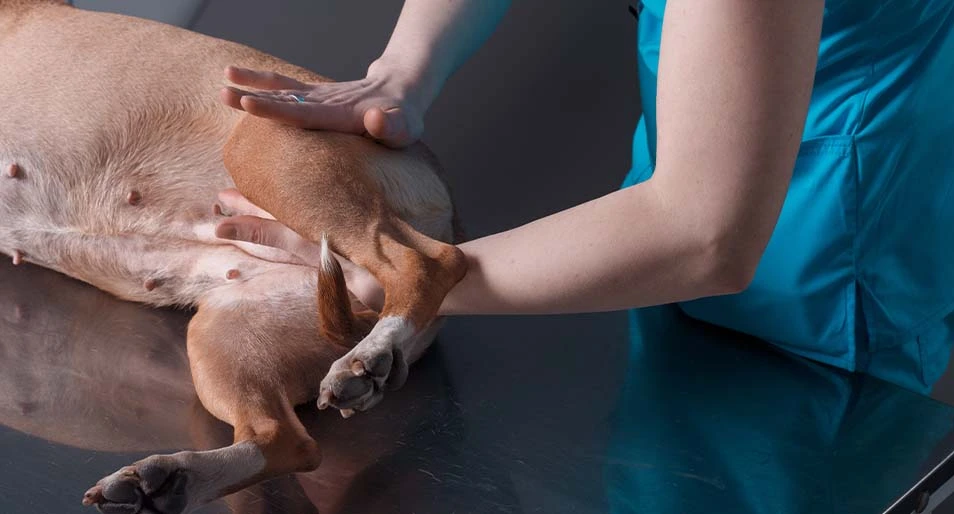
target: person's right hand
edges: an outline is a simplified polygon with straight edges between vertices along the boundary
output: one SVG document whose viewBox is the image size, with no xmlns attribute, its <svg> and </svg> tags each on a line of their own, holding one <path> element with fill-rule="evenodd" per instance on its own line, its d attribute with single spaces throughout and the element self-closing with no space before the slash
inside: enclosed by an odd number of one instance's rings
<svg viewBox="0 0 954 514">
<path fill-rule="evenodd" d="M 236 189 L 227 189 L 220 192 L 218 196 L 222 209 L 230 215 L 218 223 L 215 231 L 216 237 L 230 241 L 250 243 L 268 248 L 271 252 L 252 251 L 241 246 L 239 248 L 253 255 L 270 261 L 317 267 L 321 265 L 321 247 L 319 243 L 309 241 L 276 220 L 271 214 L 252 203 Z M 333 253 L 334 257 L 338 260 L 346 279 L 347 288 L 366 306 L 378 312 L 384 307 L 384 291 L 377 279 L 366 270 L 341 256 Z"/>
<path fill-rule="evenodd" d="M 268 118 L 301 128 L 331 130 L 368 136 L 390 147 L 405 147 L 417 141 L 423 132 L 423 114 L 407 100 L 403 90 L 387 73 L 375 73 L 371 69 L 365 79 L 348 82 L 332 82 L 309 84 L 273 72 L 259 71 L 230 66 L 225 71 L 226 78 L 239 87 L 228 86 L 222 90 L 222 100 L 225 104 L 253 115 Z"/>
</svg>

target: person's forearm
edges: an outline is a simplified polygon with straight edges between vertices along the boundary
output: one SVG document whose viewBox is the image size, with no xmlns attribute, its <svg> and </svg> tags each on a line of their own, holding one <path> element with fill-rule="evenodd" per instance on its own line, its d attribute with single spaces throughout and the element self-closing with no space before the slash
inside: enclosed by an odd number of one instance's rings
<svg viewBox="0 0 954 514">
<path fill-rule="evenodd" d="M 510 0 L 406 0 L 399 19 L 389 42 L 381 57 L 369 66 L 369 75 L 386 74 L 404 82 L 408 98 L 421 112 L 425 112 L 438 94 L 444 83 L 487 39 L 500 21 L 510 4 Z"/>
<path fill-rule="evenodd" d="M 682 211 L 665 200 L 649 182 L 611 194 L 509 231 L 460 244 L 471 267 L 464 279 L 448 295 L 441 308 L 441 314 L 548 314 L 605 311 L 660 304 L 734 292 L 744 287 L 750 278 L 753 267 L 742 255 L 761 254 L 761 248 L 730 248 L 733 240 L 711 230 L 705 220 Z"/>
<path fill-rule="evenodd" d="M 824 2 L 811 0 L 794 3 L 778 0 L 668 0 L 658 65 L 657 126 L 657 155 L 653 179 L 510 231 L 460 245 L 471 265 L 465 278 L 448 296 L 442 307 L 443 314 L 588 312 L 646 306 L 734 292 L 747 287 L 774 230 L 791 178 L 811 94 Z"/>
</svg>

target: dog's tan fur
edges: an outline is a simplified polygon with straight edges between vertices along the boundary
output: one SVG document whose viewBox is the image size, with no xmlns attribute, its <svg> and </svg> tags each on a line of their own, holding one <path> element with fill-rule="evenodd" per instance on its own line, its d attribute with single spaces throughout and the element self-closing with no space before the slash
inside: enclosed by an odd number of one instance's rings
<svg viewBox="0 0 954 514">
<path fill-rule="evenodd" d="M 200 404 L 192 386 L 184 336 L 189 312 L 153 309 L 122 301 L 66 276 L 27 264 L 18 267 L 5 260 L 0 263 L 0 424 L 51 443 L 97 452 L 147 453 L 172 448 L 216 449 L 232 442 L 232 428 L 211 416 Z M 399 457 L 407 452 L 428 451 L 406 447 L 407 442 L 439 428 L 438 446 L 456 441 L 455 408 L 447 392 L 443 367 L 438 364 L 416 369 L 403 391 L 365 414 L 345 420 L 331 411 L 320 412 L 312 407 L 297 410 L 303 423 L 322 448 L 322 463 L 314 472 L 278 477 L 224 498 L 231 514 L 343 514 L 381 511 L 363 506 L 380 502 L 375 476 L 382 465 L 395 475 L 381 492 L 419 488 L 432 478 L 417 471 L 421 461 Z M 68 452 L 48 462 L 46 472 L 20 477 L 35 485 L 31 493 L 46 491 L 53 503 L 74 499 L 84 491 L 56 489 L 57 483 L 66 482 L 77 466 L 89 471 L 91 464 L 75 461 L 76 452 Z M 2 505 L 14 505 L 10 500 L 29 496 L 29 490 L 5 497 Z M 39 512 L 46 500 L 37 498 L 32 506 Z M 396 458 L 405 463 L 394 468 Z M 106 455 L 93 460 L 112 460 Z"/>
<path fill-rule="evenodd" d="M 271 70 L 311 83 L 326 79 L 243 46 L 144 20 L 78 10 L 52 0 L 0 0 L 0 167 L 9 171 L 0 177 L 0 251 L 83 280 L 124 299 L 159 306 L 198 306 L 188 332 L 188 353 L 196 390 L 206 410 L 235 428 L 234 445 L 217 451 L 151 457 L 104 479 L 85 498 L 107 512 L 127 512 L 129 503 L 154 512 L 183 512 L 203 502 L 277 474 L 316 468 L 322 454 L 296 418 L 293 406 L 318 396 L 345 411 L 367 409 L 380 400 L 384 385 L 401 383 L 407 364 L 417 359 L 433 339 L 437 305 L 465 271 L 459 251 L 443 242 L 451 240 L 451 202 L 430 155 L 421 145 L 398 153 L 356 136 L 298 130 L 245 116 L 218 103 L 222 70 L 229 64 Z M 373 272 L 387 291 L 381 322 L 371 328 L 367 311 L 356 322 L 342 297 L 340 270 L 326 267 L 319 296 L 333 294 L 337 309 L 321 308 L 335 342 L 319 337 L 317 270 L 280 261 L 277 251 L 227 243 L 213 236 L 218 217 L 212 209 L 218 191 L 234 185 L 301 234 L 316 241 L 327 233 L 336 250 Z M 350 352 L 347 347 L 370 330 Z"/>
</svg>

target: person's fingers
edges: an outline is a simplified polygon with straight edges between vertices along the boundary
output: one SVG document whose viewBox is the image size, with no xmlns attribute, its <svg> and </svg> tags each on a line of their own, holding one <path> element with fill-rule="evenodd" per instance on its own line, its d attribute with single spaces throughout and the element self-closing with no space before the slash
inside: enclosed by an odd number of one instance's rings
<svg viewBox="0 0 954 514">
<path fill-rule="evenodd" d="M 385 297 L 385 293 L 379 281 L 369 272 L 344 258 L 336 255 L 336 257 L 341 265 L 347 279 L 347 288 L 366 306 L 378 312 L 383 308 Z"/>
<path fill-rule="evenodd" d="M 300 103 L 284 100 L 274 100 L 258 96 L 245 96 L 240 99 L 242 109 L 253 115 L 273 119 L 277 121 L 302 128 L 330 130 L 354 133 L 360 133 L 362 130 L 360 121 L 356 121 L 354 113 L 350 106 L 342 105 L 327 105 L 316 102 L 308 102 Z"/>
<path fill-rule="evenodd" d="M 250 93 L 231 87 L 223 87 L 220 92 L 220 100 L 226 105 L 235 109 L 242 110 L 241 102 L 241 98 Z"/>
<path fill-rule="evenodd" d="M 220 94 L 223 103 L 236 109 L 243 110 L 241 103 L 241 99 L 247 96 L 266 100 L 287 102 L 292 103 L 300 103 L 296 98 L 306 98 L 308 91 L 287 90 L 265 91 L 248 91 L 232 86 L 224 86 Z"/>
<path fill-rule="evenodd" d="M 247 215 L 272 220 L 276 219 L 271 214 L 252 203 L 240 193 L 237 189 L 231 188 L 220 191 L 217 195 L 225 210 L 231 214 L 238 215 Z"/>
<path fill-rule="evenodd" d="M 365 112 L 363 119 L 365 130 L 371 137 L 388 146 L 398 148 L 408 146 L 419 139 L 421 130 L 418 123 L 413 123 L 401 108 L 393 108 L 385 110 L 375 107 Z"/>
<path fill-rule="evenodd" d="M 320 261 L 320 249 L 317 245 L 306 240 L 289 228 L 277 221 L 245 215 L 228 218 L 220 222 L 217 226 L 215 232 L 216 237 L 223 239 L 235 241 L 243 241 L 259 245 L 281 249 L 301 259 L 305 262 L 314 265 Z"/>
<path fill-rule="evenodd" d="M 238 85 L 260 89 L 305 89 L 309 87 L 308 85 L 295 79 L 274 72 L 254 70 L 233 66 L 228 66 L 225 71 L 225 75 L 228 80 Z"/>
</svg>

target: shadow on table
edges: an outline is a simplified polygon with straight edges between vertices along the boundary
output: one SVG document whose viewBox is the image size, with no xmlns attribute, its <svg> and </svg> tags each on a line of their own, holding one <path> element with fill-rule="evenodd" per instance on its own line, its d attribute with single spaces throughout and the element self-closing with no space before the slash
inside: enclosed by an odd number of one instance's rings
<svg viewBox="0 0 954 514">
<path fill-rule="evenodd" d="M 658 513 L 880 513 L 921 478 L 930 453 L 954 427 L 954 408 L 865 375 L 847 373 L 781 352 L 757 340 L 691 320 L 674 308 L 662 307 L 634 312 L 631 316 L 631 355 L 626 384 L 615 417 L 615 432 L 606 469 L 607 494 L 613 513 L 653 512 Z"/>
</svg>

